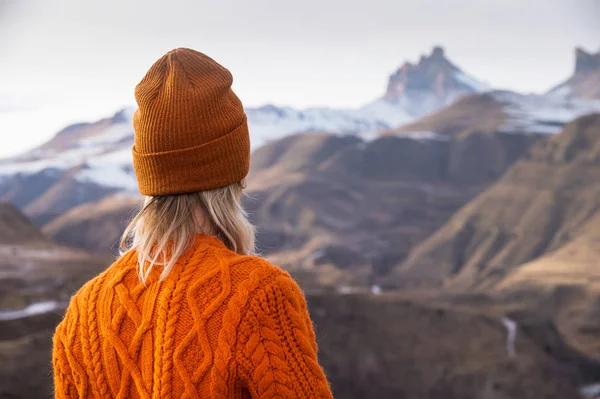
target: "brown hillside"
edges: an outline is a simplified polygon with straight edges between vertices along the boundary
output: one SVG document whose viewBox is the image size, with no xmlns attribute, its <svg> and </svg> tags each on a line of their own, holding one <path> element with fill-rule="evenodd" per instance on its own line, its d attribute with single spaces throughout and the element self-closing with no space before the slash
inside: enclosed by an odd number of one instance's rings
<svg viewBox="0 0 600 399">
<path fill-rule="evenodd" d="M 76 180 L 72 176 L 77 169 L 74 169 L 54 181 L 51 187 L 45 191 L 23 208 L 25 213 L 36 225 L 41 226 L 51 221 L 56 217 L 63 214 L 76 206 L 107 196 L 116 191 L 118 189 L 87 183 L 83 183 Z"/>
<path fill-rule="evenodd" d="M 119 239 L 125 227 L 142 201 L 141 197 L 122 196 L 118 195 L 108 197 L 96 202 L 87 203 L 76 207 L 46 224 L 43 228 L 43 232 L 56 241 L 86 249 L 92 252 L 106 254 L 110 253 L 117 254 Z"/>
<path fill-rule="evenodd" d="M 48 190 L 59 180 L 62 173 L 50 171 L 46 171 L 32 175 L 18 175 L 0 183 L 0 200 L 12 203 L 23 209 L 42 195 Z"/>
<path fill-rule="evenodd" d="M 9 169 L 19 170 L 21 164 L 25 173 L 9 173 L 7 177 L 0 180 L 0 201 L 7 201 L 17 206 L 38 226 L 42 226 L 56 217 L 81 204 L 98 200 L 115 192 L 116 188 L 103 186 L 87 181 L 82 181 L 75 178 L 76 174 L 89 167 L 87 161 L 92 161 L 97 157 L 116 149 L 130 146 L 133 139 L 133 129 L 131 125 L 129 110 L 123 110 L 110 117 L 91 123 L 80 123 L 69 126 L 56 134 L 51 140 L 37 148 L 15 158 L 0 161 L 0 166 L 9 165 Z M 41 169 L 36 171 L 36 162 Z"/>
<path fill-rule="evenodd" d="M 589 115 L 581 118 L 567 125 L 562 133 L 535 145 L 529 154 L 513 166 L 499 181 L 461 209 L 453 218 L 429 238 L 414 249 L 407 260 L 396 268 L 390 280 L 404 284 L 444 284 L 448 287 L 460 289 L 471 288 L 483 288 L 499 281 L 517 266 L 557 249 L 574 239 L 588 220 L 594 216 L 600 207 L 600 115 Z"/>
<path fill-rule="evenodd" d="M 472 181 L 489 182 L 500 176 L 536 142 L 542 137 L 537 134 L 513 134 L 499 131 L 501 126 L 507 121 L 503 105 L 490 94 L 474 94 L 461 98 L 447 107 L 413 123 L 382 132 L 383 135 L 409 136 L 416 133 L 425 132 L 435 133 L 451 142 L 446 169 L 446 173 L 459 179 Z"/>
<path fill-rule="evenodd" d="M 16 244 L 28 242 L 44 242 L 47 240 L 15 206 L 5 202 L 0 202 L 0 243 L 5 244 Z"/>
<path fill-rule="evenodd" d="M 538 301 L 538 305 L 534 305 L 537 311 L 550 310 L 562 336 L 570 347 L 595 359 L 600 361 L 600 348 L 598 344 L 600 335 L 600 212 L 596 212 L 579 230 L 572 240 L 558 249 L 517 268 L 498 284 L 494 291 L 505 297 L 534 298 Z"/>
<path fill-rule="evenodd" d="M 357 145 L 361 140 L 354 136 L 340 136 L 327 133 L 309 132 L 290 136 L 267 143 L 252 153 L 251 162 L 251 170 L 249 178 L 249 185 L 251 189 L 256 190 L 277 184 L 284 180 L 288 181 L 297 179 L 312 171 L 335 154 L 345 148 Z"/>
<path fill-rule="evenodd" d="M 383 131 L 382 134 L 403 134 L 415 132 L 435 132 L 439 134 L 450 136 L 454 136 L 464 132 L 494 133 L 505 121 L 505 117 L 502 105 L 489 94 L 473 94 L 461 98 L 447 107 L 415 122 L 394 129 Z"/>
</svg>

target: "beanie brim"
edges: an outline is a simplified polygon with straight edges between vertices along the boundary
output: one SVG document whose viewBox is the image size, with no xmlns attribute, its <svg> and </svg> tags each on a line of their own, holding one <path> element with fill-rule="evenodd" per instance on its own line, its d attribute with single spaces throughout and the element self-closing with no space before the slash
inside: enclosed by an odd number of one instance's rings
<svg viewBox="0 0 600 399">
<path fill-rule="evenodd" d="M 234 183 L 242 181 L 248 174 L 250 165 L 250 142 L 246 115 L 243 120 L 237 128 L 213 141 L 198 146 L 165 152 L 140 154 L 136 151 L 135 146 L 132 148 L 134 167 L 136 174 L 140 193 L 146 196 L 171 195 L 205 191 L 227 186 Z"/>
</svg>

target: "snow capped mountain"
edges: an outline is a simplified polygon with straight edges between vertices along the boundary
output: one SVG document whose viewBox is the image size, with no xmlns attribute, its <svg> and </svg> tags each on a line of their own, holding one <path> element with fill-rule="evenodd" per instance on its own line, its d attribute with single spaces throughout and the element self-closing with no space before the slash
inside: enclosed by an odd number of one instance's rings
<svg viewBox="0 0 600 399">
<path fill-rule="evenodd" d="M 321 131 L 346 134 L 371 134 L 380 130 L 392 128 L 412 121 L 439 109 L 449 104 L 461 96 L 491 90 L 488 86 L 465 73 L 446 58 L 444 50 L 440 47 L 435 47 L 430 55 L 423 55 L 417 64 L 406 63 L 390 76 L 386 93 L 383 97 L 357 109 L 344 110 L 325 108 L 312 108 L 300 111 L 289 107 L 277 107 L 273 105 L 246 109 L 253 141 L 253 147 L 256 148 L 269 140 L 278 138 L 293 133 L 312 131 Z"/>
<path fill-rule="evenodd" d="M 438 46 L 434 48 L 431 54 L 427 56 L 422 56 L 417 64 L 406 63 L 390 77 L 386 94 L 379 102 L 383 101 L 393 104 L 404 110 L 415 119 L 421 117 L 439 109 L 451 103 L 461 96 L 489 91 L 489 86 L 466 74 L 446 58 L 444 49 Z"/>
</svg>

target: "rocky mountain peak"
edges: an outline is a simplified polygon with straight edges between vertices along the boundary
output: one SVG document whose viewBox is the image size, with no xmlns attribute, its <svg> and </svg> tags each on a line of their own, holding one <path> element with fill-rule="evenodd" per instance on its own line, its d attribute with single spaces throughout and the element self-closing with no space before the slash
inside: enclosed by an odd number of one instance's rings
<svg viewBox="0 0 600 399">
<path fill-rule="evenodd" d="M 396 100 L 412 93 L 433 93 L 438 99 L 442 99 L 450 97 L 455 97 L 457 93 L 470 93 L 482 91 L 484 85 L 474 79 L 468 77 L 454 64 L 446 57 L 445 49 L 440 46 L 435 46 L 430 54 L 422 55 L 417 64 L 406 62 L 395 73 L 390 76 L 386 93 L 385 98 L 389 100 Z"/>
<path fill-rule="evenodd" d="M 575 49 L 575 74 L 586 74 L 595 71 L 600 70 L 600 50 L 597 54 L 587 52 L 587 51 L 579 47 Z"/>
<path fill-rule="evenodd" d="M 600 51 L 594 54 L 579 47 L 575 49 L 575 69 L 573 75 L 564 82 L 552 89 L 549 93 L 556 97 L 563 97 L 571 99 L 590 100 L 600 100 Z"/>
<path fill-rule="evenodd" d="M 435 46 L 430 57 L 430 58 L 437 59 L 443 59 L 445 56 L 445 51 L 443 47 L 439 46 Z"/>
</svg>

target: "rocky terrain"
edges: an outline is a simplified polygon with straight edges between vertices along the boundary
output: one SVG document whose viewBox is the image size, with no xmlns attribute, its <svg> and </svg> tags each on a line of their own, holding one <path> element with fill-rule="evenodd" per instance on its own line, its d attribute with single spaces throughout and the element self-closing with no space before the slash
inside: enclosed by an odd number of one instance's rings
<svg viewBox="0 0 600 399">
<path fill-rule="evenodd" d="M 494 306 L 468 306 L 472 301 L 463 301 L 456 306 L 450 301 L 421 294 L 390 293 L 382 295 L 359 293 L 347 295 L 313 292 L 308 294 L 308 302 L 317 331 L 321 361 L 329 378 L 336 398 L 363 398 L 367 397 L 436 399 L 442 396 L 449 399 L 578 398 L 579 386 L 598 377 L 598 370 L 583 357 L 568 351 L 560 340 L 539 339 L 539 335 L 551 336 L 552 328 L 525 325 L 517 337 L 514 356 L 506 350 L 506 332 L 500 321 L 508 308 Z M 60 246 L 45 238 L 12 206 L 0 205 L 4 230 L 23 231 L 23 236 L 12 235 L 8 244 L 0 237 L 1 264 L 0 359 L 0 398 L 49 398 L 52 392 L 50 362 L 51 334 L 60 318 L 67 299 L 82 283 L 107 265 L 109 260 L 91 256 L 84 252 Z M 31 242 L 26 238 L 35 233 L 39 240 Z M 525 322 L 530 315 L 521 312 Z"/>
</svg>

